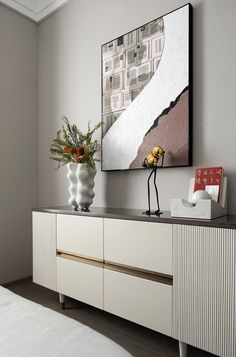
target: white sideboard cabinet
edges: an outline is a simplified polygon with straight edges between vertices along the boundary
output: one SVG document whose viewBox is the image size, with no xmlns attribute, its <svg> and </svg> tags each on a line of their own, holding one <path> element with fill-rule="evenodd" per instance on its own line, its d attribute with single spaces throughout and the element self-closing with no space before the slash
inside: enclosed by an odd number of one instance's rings
<svg viewBox="0 0 236 357">
<path fill-rule="evenodd" d="M 69 296 L 86 303 L 175 338 L 179 341 L 180 357 L 187 357 L 187 343 L 222 357 L 236 357 L 236 241 L 236 216 L 223 217 L 210 221 L 172 218 L 167 211 L 159 217 L 143 215 L 141 211 L 103 208 L 92 208 L 91 212 L 75 212 L 69 206 L 33 209 L 33 281 L 59 293 L 60 302 L 64 303 L 64 297 Z"/>
</svg>

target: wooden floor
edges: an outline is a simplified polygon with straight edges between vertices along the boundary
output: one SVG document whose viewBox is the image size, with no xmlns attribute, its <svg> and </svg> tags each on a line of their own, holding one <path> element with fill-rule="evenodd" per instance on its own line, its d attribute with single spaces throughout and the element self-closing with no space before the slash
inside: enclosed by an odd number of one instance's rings
<svg viewBox="0 0 236 357">
<path fill-rule="evenodd" d="M 88 326 L 111 339 L 120 345 L 136 357 L 178 357 L 178 345 L 177 341 L 173 339 L 143 327 L 120 318 L 87 305 L 70 299 L 66 299 L 66 310 L 61 310 L 58 300 L 58 294 L 35 284 L 28 280 L 9 285 L 8 289 L 26 298 L 59 312 Z M 188 346 L 188 357 L 209 357 L 213 355 Z"/>
</svg>

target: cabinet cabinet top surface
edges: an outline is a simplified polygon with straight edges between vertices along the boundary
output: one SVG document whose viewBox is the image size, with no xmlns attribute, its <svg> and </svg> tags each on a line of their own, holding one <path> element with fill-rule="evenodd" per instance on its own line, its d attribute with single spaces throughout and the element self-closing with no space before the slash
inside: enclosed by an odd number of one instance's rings
<svg viewBox="0 0 236 357">
<path fill-rule="evenodd" d="M 143 210 L 127 209 L 116 208 L 100 207 L 90 207 L 90 212 L 74 211 L 72 207 L 68 206 L 54 206 L 50 207 L 45 207 L 33 208 L 33 212 L 40 212 L 60 214 L 73 215 L 89 217 L 94 217 L 107 218 L 118 219 L 131 220 L 161 223 L 180 224 L 187 225 L 202 226 L 233 229 L 236 229 L 236 215 L 229 215 L 210 220 L 195 219 L 181 218 L 171 217 L 171 213 L 168 211 L 164 211 L 159 217 L 154 215 L 150 216 L 150 217 L 145 214 L 143 214 Z"/>
</svg>

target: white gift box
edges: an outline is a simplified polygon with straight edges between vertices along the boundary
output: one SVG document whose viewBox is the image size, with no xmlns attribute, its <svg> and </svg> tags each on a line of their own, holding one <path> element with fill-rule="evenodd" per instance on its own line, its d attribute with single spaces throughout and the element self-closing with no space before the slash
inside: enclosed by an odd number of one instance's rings
<svg viewBox="0 0 236 357">
<path fill-rule="evenodd" d="M 211 199 L 199 199 L 196 205 L 192 205 L 190 201 L 194 190 L 194 178 L 191 179 L 190 183 L 188 200 L 179 198 L 180 199 L 171 199 L 171 216 L 176 217 L 192 218 L 207 219 L 213 219 L 227 214 L 227 197 L 226 193 L 227 189 L 227 179 L 225 176 L 223 179 L 222 189 L 220 197 L 220 202 L 218 203 Z"/>
</svg>

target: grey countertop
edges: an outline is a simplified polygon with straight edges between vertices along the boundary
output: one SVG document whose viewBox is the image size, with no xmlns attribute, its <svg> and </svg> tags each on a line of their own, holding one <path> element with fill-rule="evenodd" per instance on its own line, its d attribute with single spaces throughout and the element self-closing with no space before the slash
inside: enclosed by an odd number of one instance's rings
<svg viewBox="0 0 236 357">
<path fill-rule="evenodd" d="M 68 206 L 54 206 L 50 207 L 45 207 L 33 208 L 33 211 L 37 212 L 54 213 L 59 214 L 74 215 L 90 217 L 98 217 L 116 219 L 132 220 L 162 223 L 180 224 L 187 225 L 202 226 L 222 228 L 232 229 L 236 229 L 236 215 L 229 215 L 217 218 L 210 220 L 201 219 L 183 218 L 171 217 L 171 213 L 169 211 L 165 211 L 159 216 L 152 215 L 150 216 L 143 214 L 144 210 L 128 209 L 115 208 L 101 207 L 90 207 L 90 212 L 74 211 L 72 207 Z"/>
</svg>

